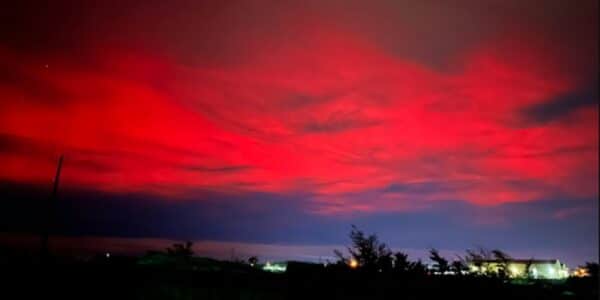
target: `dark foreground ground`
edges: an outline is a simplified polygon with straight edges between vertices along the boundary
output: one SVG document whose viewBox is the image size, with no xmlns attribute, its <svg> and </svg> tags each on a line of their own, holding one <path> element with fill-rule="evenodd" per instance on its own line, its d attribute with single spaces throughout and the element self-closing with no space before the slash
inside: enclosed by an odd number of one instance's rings
<svg viewBox="0 0 600 300">
<path fill-rule="evenodd" d="M 37 263 L 20 264 L 16 261 L 0 263 L 2 299 L 511 299 L 598 299 L 598 280 L 590 278 L 576 278 L 561 282 L 535 282 L 515 284 L 487 278 L 463 276 L 404 276 L 397 274 L 364 274 L 359 271 L 330 268 L 290 268 L 287 273 L 279 274 L 267 273 L 245 265 L 232 263 L 206 264 L 202 267 L 186 268 L 170 266 L 141 265 L 129 260 L 94 263 L 65 263 L 57 262 L 44 266 Z"/>
</svg>

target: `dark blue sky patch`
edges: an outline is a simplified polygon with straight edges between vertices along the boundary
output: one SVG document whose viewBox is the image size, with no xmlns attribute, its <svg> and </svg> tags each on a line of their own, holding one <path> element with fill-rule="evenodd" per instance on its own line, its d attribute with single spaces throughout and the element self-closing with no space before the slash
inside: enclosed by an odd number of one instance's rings
<svg viewBox="0 0 600 300">
<path fill-rule="evenodd" d="M 69 190 L 63 190 L 60 194 L 57 210 L 57 234 L 72 236 L 96 236 L 149 237 L 179 239 L 228 241 L 273 244 L 316 245 L 344 245 L 349 243 L 348 233 L 352 223 L 367 232 L 378 234 L 382 240 L 394 248 L 425 249 L 432 247 L 461 251 L 478 246 L 503 249 L 508 252 L 531 251 L 542 253 L 560 253 L 569 261 L 579 261 L 585 259 L 579 254 L 570 254 L 574 245 L 584 253 L 595 253 L 598 241 L 598 204 L 596 199 L 554 199 L 520 203 L 509 203 L 496 206 L 479 206 L 458 200 L 433 202 L 429 209 L 417 211 L 361 214 L 345 217 L 312 214 L 305 206 L 304 195 L 281 195 L 264 193 L 226 194 L 200 192 L 191 200 L 162 199 L 157 197 L 137 194 L 114 194 Z M 0 231 L 39 233 L 43 202 L 48 200 L 49 188 L 1 183 L 4 200 L 0 205 Z M 485 223 L 490 217 L 500 221 Z"/>
<path fill-rule="evenodd" d="M 594 84 L 584 88 L 555 98 L 550 101 L 528 107 L 522 112 L 527 122 L 525 123 L 542 124 L 557 120 L 567 115 L 573 111 L 582 107 L 598 105 L 598 87 Z"/>
</svg>

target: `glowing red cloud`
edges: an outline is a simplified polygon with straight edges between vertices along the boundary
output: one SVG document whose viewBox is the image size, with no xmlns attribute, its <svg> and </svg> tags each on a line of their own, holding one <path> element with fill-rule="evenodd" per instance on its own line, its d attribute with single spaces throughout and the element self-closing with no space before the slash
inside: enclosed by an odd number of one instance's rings
<svg viewBox="0 0 600 300">
<path fill-rule="evenodd" d="M 546 54 L 540 46 L 521 46 L 521 40 L 504 42 L 499 49 L 518 51 L 517 59 L 506 57 L 494 47 L 483 46 L 462 56 L 457 70 L 445 73 L 396 57 L 351 34 L 308 32 L 292 45 L 281 44 L 266 51 L 258 45 L 250 45 L 246 51 L 249 56 L 238 64 L 220 67 L 183 64 L 168 56 L 142 55 L 113 51 L 108 54 L 96 53 L 94 66 L 70 65 L 65 57 L 44 61 L 19 56 L 27 65 L 10 64 L 16 57 L 4 51 L 0 60 L 16 74 L 37 84 L 35 94 L 21 83 L 0 84 L 0 130 L 6 149 L 0 153 L 1 180 L 47 183 L 51 178 L 58 153 L 66 153 L 64 185 L 118 192 L 147 192 L 179 197 L 192 195 L 196 188 L 224 192 L 248 190 L 285 193 L 299 190 L 313 195 L 311 210 L 320 213 L 390 210 L 424 207 L 423 201 L 458 199 L 484 204 L 534 200 L 556 194 L 587 196 L 597 194 L 597 108 L 585 106 L 556 121 L 526 124 L 522 111 L 529 106 L 543 104 L 581 86 L 579 79 L 561 71 L 559 57 Z M 394 185 L 412 186 L 430 183 L 429 190 L 413 192 L 388 188 Z M 369 199 L 350 196 L 369 192 Z M 44 99 L 50 90 L 57 95 L 51 99 Z"/>
</svg>

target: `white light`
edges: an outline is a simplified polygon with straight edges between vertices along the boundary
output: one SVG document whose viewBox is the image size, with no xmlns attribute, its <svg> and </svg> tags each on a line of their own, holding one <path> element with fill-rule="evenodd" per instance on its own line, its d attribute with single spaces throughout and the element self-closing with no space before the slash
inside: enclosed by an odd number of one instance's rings
<svg viewBox="0 0 600 300">
<path fill-rule="evenodd" d="M 553 267 L 549 267 L 548 270 L 550 276 L 553 277 L 555 276 L 555 269 Z"/>
<path fill-rule="evenodd" d="M 107 252 L 105 255 L 106 258 L 110 258 L 110 253 Z"/>
<path fill-rule="evenodd" d="M 267 263 L 264 267 L 263 265 L 263 270 L 271 272 L 285 272 L 286 270 L 286 265 L 272 264 L 268 262 Z"/>
<path fill-rule="evenodd" d="M 519 271 L 515 265 L 512 265 L 510 268 L 511 275 L 514 277 L 518 275 L 519 275 Z"/>
</svg>

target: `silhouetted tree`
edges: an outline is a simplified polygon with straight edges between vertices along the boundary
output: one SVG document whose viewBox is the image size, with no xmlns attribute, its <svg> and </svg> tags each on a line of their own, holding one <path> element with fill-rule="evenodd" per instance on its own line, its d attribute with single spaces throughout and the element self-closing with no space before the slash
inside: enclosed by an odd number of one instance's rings
<svg viewBox="0 0 600 300">
<path fill-rule="evenodd" d="M 399 273 L 406 273 L 410 270 L 411 264 L 408 259 L 408 255 L 405 253 L 399 251 L 394 254 L 394 271 L 398 272 Z"/>
<path fill-rule="evenodd" d="M 334 254 L 338 259 L 337 264 L 346 265 L 350 264 L 349 263 L 349 259 L 348 258 L 344 256 L 342 252 L 336 249 L 332 252 L 334 252 Z"/>
<path fill-rule="evenodd" d="M 435 249 L 435 248 L 431 248 L 433 249 L 430 249 L 430 259 L 435 263 L 434 266 L 435 270 L 441 274 L 443 274 L 447 271 L 449 270 L 449 264 L 447 260 L 439 254 L 438 250 Z"/>
<path fill-rule="evenodd" d="M 192 249 L 193 244 L 191 241 L 187 241 L 184 243 L 174 243 L 170 248 L 169 246 L 166 250 L 168 255 L 171 256 L 179 258 L 184 258 L 188 259 L 192 257 L 194 253 Z"/>
<path fill-rule="evenodd" d="M 482 247 L 480 247 L 475 250 L 467 249 L 466 261 L 478 269 L 478 275 L 491 275 L 490 265 L 483 262 L 492 260 L 493 256 L 491 252 Z"/>
<path fill-rule="evenodd" d="M 380 242 L 376 234 L 366 235 L 353 224 L 349 236 L 352 242 L 351 246 L 347 248 L 351 256 L 351 258 L 358 262 L 358 264 L 364 271 L 374 271 L 379 270 L 384 271 L 391 270 L 392 266 L 392 253 L 385 243 Z M 340 251 L 334 249 L 334 254 L 339 258 L 341 263 L 348 263 L 349 259 L 345 257 Z"/>
<path fill-rule="evenodd" d="M 594 262 L 586 262 L 584 267 L 586 268 L 591 277 L 596 278 L 598 278 L 599 274 L 599 264 Z"/>
<path fill-rule="evenodd" d="M 450 266 L 450 270 L 454 272 L 455 274 L 459 275 L 463 275 L 463 272 L 468 271 L 468 266 L 464 258 L 461 257 L 457 255 L 457 259 L 452 262 Z"/>
<path fill-rule="evenodd" d="M 255 266 L 258 262 L 258 258 L 256 256 L 252 256 L 248 258 L 248 262 L 251 266 Z"/>
<path fill-rule="evenodd" d="M 497 263 L 497 269 L 495 273 L 499 278 L 504 278 L 508 277 L 508 261 L 510 260 L 510 256 L 506 253 L 498 249 L 494 249 L 496 250 L 492 250 L 492 254 Z"/>
<path fill-rule="evenodd" d="M 422 276 L 426 274 L 427 274 L 427 269 L 425 265 L 423 264 L 421 260 L 419 260 L 415 262 L 411 262 L 409 268 L 409 273 L 416 276 Z"/>
<path fill-rule="evenodd" d="M 379 272 L 390 272 L 393 268 L 394 265 L 391 251 L 388 249 L 383 255 L 379 255 L 378 259 L 376 264 Z"/>
</svg>

